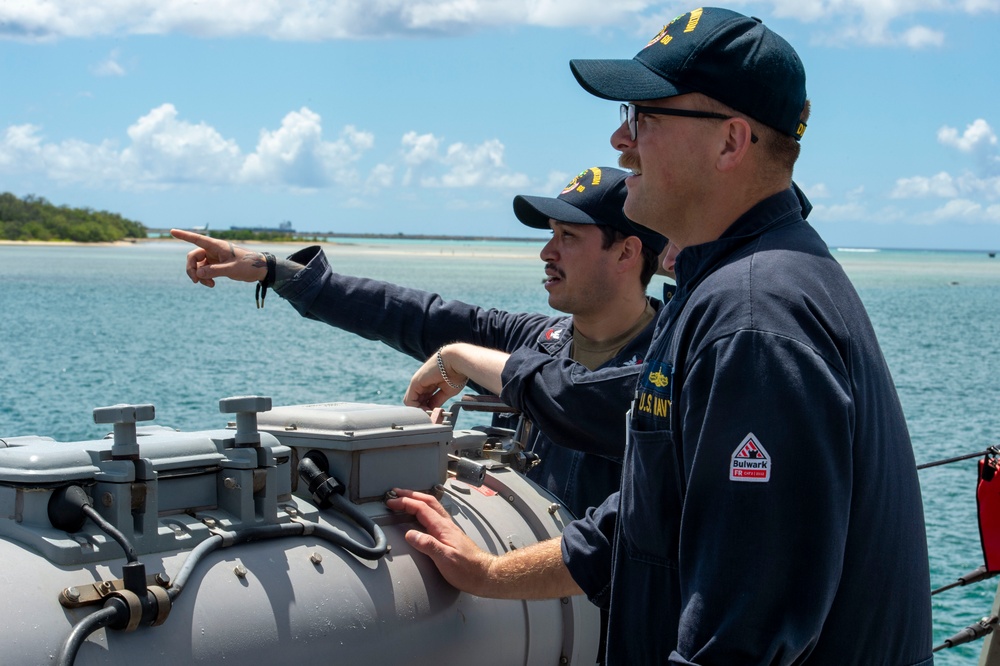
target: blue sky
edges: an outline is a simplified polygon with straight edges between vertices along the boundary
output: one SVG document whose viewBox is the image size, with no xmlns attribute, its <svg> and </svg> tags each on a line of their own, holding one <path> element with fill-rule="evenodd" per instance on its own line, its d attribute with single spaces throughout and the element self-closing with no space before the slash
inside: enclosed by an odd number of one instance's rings
<svg viewBox="0 0 1000 666">
<path fill-rule="evenodd" d="M 614 165 L 618 156 L 607 140 L 619 121 L 617 104 L 590 96 L 572 79 L 570 58 L 630 58 L 668 21 L 694 5 L 640 0 L 201 0 L 0 0 L 0 191 L 41 196 L 57 204 L 115 211 L 152 227 L 253 225 L 274 226 L 287 219 L 303 231 L 536 236 L 511 213 L 511 198 L 519 193 L 555 195 L 574 174 L 592 165 Z M 775 0 L 768 2 L 730 2 L 724 6 L 761 18 L 794 45 L 805 63 L 813 111 L 795 177 L 816 205 L 810 220 L 832 246 L 1000 250 L 1000 150 L 994 125 L 1000 126 L 1000 0 Z"/>
</svg>

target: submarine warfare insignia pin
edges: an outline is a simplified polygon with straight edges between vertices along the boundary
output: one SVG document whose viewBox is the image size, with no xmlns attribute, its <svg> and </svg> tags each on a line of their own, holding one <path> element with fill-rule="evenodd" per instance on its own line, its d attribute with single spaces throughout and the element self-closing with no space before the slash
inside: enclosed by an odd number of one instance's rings
<svg viewBox="0 0 1000 666">
<path fill-rule="evenodd" d="M 649 361 L 642 371 L 637 388 L 637 400 L 635 404 L 637 410 L 646 414 L 654 420 L 664 419 L 669 420 L 670 415 L 673 369 L 671 364 L 653 359 Z"/>
<path fill-rule="evenodd" d="M 731 455 L 729 480 L 733 481 L 754 482 L 769 482 L 771 473 L 771 461 L 770 456 L 753 433 L 749 433 Z"/>
</svg>

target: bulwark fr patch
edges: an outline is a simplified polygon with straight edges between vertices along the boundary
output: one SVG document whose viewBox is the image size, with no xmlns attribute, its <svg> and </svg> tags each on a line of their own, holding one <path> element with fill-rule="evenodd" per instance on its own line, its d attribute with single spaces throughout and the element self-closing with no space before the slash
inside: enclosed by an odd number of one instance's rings
<svg viewBox="0 0 1000 666">
<path fill-rule="evenodd" d="M 754 482 L 769 482 L 771 473 L 771 458 L 760 442 L 753 433 L 749 433 L 732 454 L 730 464 L 730 473 L 729 477 L 731 481 Z"/>
</svg>

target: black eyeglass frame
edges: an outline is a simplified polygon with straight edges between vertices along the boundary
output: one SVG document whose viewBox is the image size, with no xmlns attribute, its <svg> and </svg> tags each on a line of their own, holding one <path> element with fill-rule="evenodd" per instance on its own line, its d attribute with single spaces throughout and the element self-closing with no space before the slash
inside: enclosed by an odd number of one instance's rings
<svg viewBox="0 0 1000 666">
<path fill-rule="evenodd" d="M 620 107 L 620 122 L 628 125 L 631 140 L 635 141 L 637 137 L 637 128 L 638 114 L 643 113 L 653 115 L 661 115 L 694 118 L 726 120 L 734 118 L 734 116 L 705 111 L 645 106 L 636 105 L 631 103 L 622 103 Z M 758 137 L 751 131 L 751 143 L 758 143 Z"/>
</svg>

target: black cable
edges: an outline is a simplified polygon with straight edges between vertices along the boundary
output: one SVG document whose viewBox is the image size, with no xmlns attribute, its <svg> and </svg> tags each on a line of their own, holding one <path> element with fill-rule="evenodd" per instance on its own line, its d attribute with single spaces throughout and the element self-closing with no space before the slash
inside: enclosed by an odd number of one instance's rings
<svg viewBox="0 0 1000 666">
<path fill-rule="evenodd" d="M 75 624 L 64 642 L 56 659 L 56 666 L 72 666 L 79 650 L 85 640 L 97 629 L 108 626 L 116 620 L 119 611 L 118 607 L 109 605 L 100 610 L 85 617 Z"/>
<path fill-rule="evenodd" d="M 97 524 L 99 528 L 119 544 L 123 548 L 128 562 L 138 562 L 138 556 L 135 548 L 129 541 L 126 536 L 113 525 L 102 517 L 92 506 L 86 505 L 82 507 L 82 511 Z"/>
<path fill-rule="evenodd" d="M 186 583 L 198 562 L 207 554 L 223 546 L 224 539 L 220 534 L 214 534 L 196 546 L 190 553 L 179 571 L 171 581 L 170 586 L 167 591 L 169 599 L 173 602 L 180 594 L 183 590 Z"/>
<path fill-rule="evenodd" d="M 1000 449 L 995 446 L 990 446 L 987 450 L 968 454 L 961 456 L 926 463 L 917 466 L 917 470 L 922 470 L 928 468 L 979 457 L 988 454 L 1000 454 Z"/>
<path fill-rule="evenodd" d="M 319 524 L 307 524 L 300 522 L 255 526 L 236 531 L 214 534 L 193 549 L 177 574 L 172 580 L 168 593 L 172 602 L 180 595 L 194 569 L 203 557 L 214 550 L 240 544 L 267 539 L 311 534 L 325 541 L 341 547 L 362 559 L 375 560 L 381 558 L 388 550 L 387 540 L 381 528 L 351 504 L 338 509 L 345 513 L 369 533 L 375 542 L 374 546 L 365 546 L 338 529 Z M 344 502 L 349 503 L 340 496 L 336 496 Z"/>
<path fill-rule="evenodd" d="M 377 524 L 341 495 L 334 494 L 329 501 L 332 508 L 350 519 L 372 537 L 374 546 L 366 546 L 338 529 L 321 524 L 297 522 L 255 526 L 236 531 L 215 533 L 193 548 L 166 592 L 171 603 L 180 595 L 195 568 L 205 555 L 217 549 L 255 541 L 282 537 L 312 535 L 342 548 L 363 559 L 374 560 L 381 558 L 388 550 L 388 543 L 384 533 Z M 121 611 L 113 598 L 103 609 L 87 616 L 74 625 L 61 650 L 56 666 L 72 666 L 80 647 L 90 634 L 100 628 L 114 623 Z M 106 533 L 121 544 L 130 562 L 137 561 L 135 550 L 121 532 L 105 520 L 92 507 L 88 506 L 83 509 Z"/>
<path fill-rule="evenodd" d="M 342 543 L 338 540 L 334 543 L 338 543 L 348 551 L 364 559 L 375 560 L 385 555 L 388 550 L 387 538 L 379 526 L 352 503 L 341 495 L 336 495 L 330 498 L 331 508 L 347 517 L 371 536 L 374 542 L 372 547 L 366 546 L 344 535 L 347 541 Z"/>
</svg>

